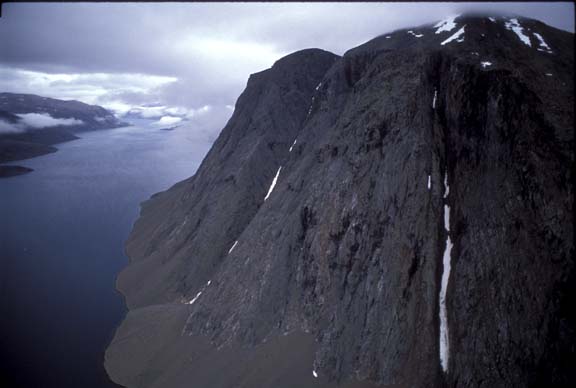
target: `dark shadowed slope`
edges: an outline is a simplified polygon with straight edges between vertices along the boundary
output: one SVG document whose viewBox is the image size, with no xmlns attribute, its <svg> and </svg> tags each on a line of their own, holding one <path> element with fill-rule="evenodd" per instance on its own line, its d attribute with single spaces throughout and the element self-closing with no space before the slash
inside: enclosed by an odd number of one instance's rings
<svg viewBox="0 0 576 388">
<path fill-rule="evenodd" d="M 133 262 L 119 277 L 119 289 L 125 294 L 130 307 L 189 299 L 216 273 L 228 250 L 259 209 L 277 169 L 288 158 L 288 151 L 304 121 L 314 89 L 337 57 L 323 50 L 304 50 L 281 59 L 270 69 L 250 76 L 246 89 L 237 102 L 234 114 L 206 157 L 196 175 L 146 203 L 143 212 L 127 245 L 127 251 Z"/>
<path fill-rule="evenodd" d="M 234 358 L 249 371 L 274 375 L 274 366 L 246 363 L 273 342 L 272 352 L 280 352 L 285 333 L 303 340 L 291 342 L 308 361 L 317 379 L 299 365 L 285 366 L 292 378 L 308 377 L 290 386 L 320 386 L 326 382 L 369 381 L 387 386 L 524 387 L 575 382 L 574 371 L 567 362 L 574 354 L 574 316 L 567 306 L 574 290 L 573 201 L 573 35 L 527 19 L 469 15 L 431 25 L 386 34 L 346 53 L 321 77 L 334 58 L 318 51 L 316 79 L 307 69 L 308 81 L 257 93 L 255 79 L 275 69 L 252 77 L 235 113 L 196 175 L 146 202 L 127 246 L 133 263 L 120 275 L 118 284 L 132 309 L 107 352 L 107 370 L 117 382 L 131 386 L 233 386 L 214 383 L 224 371 L 205 364 L 207 358 L 193 353 L 208 339 L 213 347 L 205 356 L 225 359 L 241 348 L 250 355 Z M 301 104 L 291 103 L 300 115 L 290 121 L 276 99 L 295 93 L 297 87 Z M 288 62 L 284 72 L 302 77 L 303 65 Z M 247 386 L 275 387 L 274 383 L 248 379 Z M 157 347 L 144 342 L 153 333 L 161 338 Z M 198 364 L 210 380 L 196 380 Z M 123 361 L 142 350 L 146 354 L 136 361 Z M 447 341 L 440 341 L 440 329 L 447 326 Z M 289 126 L 284 130 L 264 131 L 280 124 Z M 278 365 L 294 362 L 287 355 Z M 310 335 L 317 343 L 307 346 Z"/>
</svg>

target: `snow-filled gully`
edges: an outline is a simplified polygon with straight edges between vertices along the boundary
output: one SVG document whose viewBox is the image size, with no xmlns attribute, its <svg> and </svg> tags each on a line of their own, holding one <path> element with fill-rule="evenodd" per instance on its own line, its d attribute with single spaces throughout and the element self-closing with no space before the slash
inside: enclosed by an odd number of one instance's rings
<svg viewBox="0 0 576 388">
<path fill-rule="evenodd" d="M 238 243 L 238 240 L 236 240 L 231 247 L 228 252 L 229 255 L 234 249 Z"/>
<path fill-rule="evenodd" d="M 445 373 L 448 369 L 449 353 L 449 332 L 447 319 L 446 298 L 447 287 L 450 275 L 451 265 L 451 252 L 453 245 L 450 236 L 450 208 L 447 202 L 447 198 L 449 194 L 448 174 L 446 170 L 444 177 L 444 227 L 447 235 L 443 257 L 443 267 L 441 281 L 441 287 L 439 299 L 440 337 L 440 359 L 442 368 Z"/>
<path fill-rule="evenodd" d="M 282 168 L 282 166 L 280 166 L 270 186 L 267 194 L 264 199 L 264 201 L 266 201 L 272 192 L 275 186 L 280 173 Z"/>
<path fill-rule="evenodd" d="M 191 305 L 195 303 L 202 294 L 207 287 L 211 284 L 211 280 L 209 280 L 205 286 L 203 286 L 201 290 L 197 293 L 195 297 L 188 302 L 185 304 L 187 304 Z"/>
</svg>

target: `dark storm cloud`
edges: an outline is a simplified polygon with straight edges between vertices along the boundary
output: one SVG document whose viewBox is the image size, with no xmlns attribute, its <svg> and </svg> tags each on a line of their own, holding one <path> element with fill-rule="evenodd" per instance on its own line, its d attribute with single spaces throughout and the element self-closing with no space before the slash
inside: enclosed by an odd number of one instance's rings
<svg viewBox="0 0 576 388">
<path fill-rule="evenodd" d="M 572 3 L 483 3 L 479 4 L 437 3 L 242 3 L 238 4 L 180 3 L 137 4 L 85 3 L 67 4 L 9 3 L 4 5 L 0 24 L 0 90 L 34 92 L 54 97 L 76 98 L 88 102 L 126 106 L 150 103 L 193 109 L 209 106 L 223 108 L 232 105 L 246 84 L 249 74 L 265 69 L 282 56 L 302 48 L 319 47 L 339 54 L 376 36 L 395 29 L 437 21 L 449 14 L 467 9 L 484 9 L 533 17 L 559 28 L 574 31 L 573 8 Z"/>
</svg>

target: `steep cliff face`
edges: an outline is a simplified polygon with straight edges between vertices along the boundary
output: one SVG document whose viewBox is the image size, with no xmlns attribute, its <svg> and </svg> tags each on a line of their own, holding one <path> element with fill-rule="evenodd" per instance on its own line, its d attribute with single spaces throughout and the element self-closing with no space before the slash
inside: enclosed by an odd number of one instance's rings
<svg viewBox="0 0 576 388">
<path fill-rule="evenodd" d="M 220 266 L 234 242 L 259 209 L 279 166 L 286 160 L 290 146 L 306 116 L 309 102 L 316 87 L 337 56 L 321 50 L 303 50 L 279 60 L 271 69 L 252 75 L 238 101 L 233 115 L 194 176 L 153 199 L 144 205 L 142 214 L 127 245 L 127 252 L 132 260 L 131 264 L 121 275 L 118 282 L 119 289 L 125 294 L 129 306 L 134 307 L 178 300 L 189 300 L 220 270 Z"/>
<path fill-rule="evenodd" d="M 573 35 L 527 19 L 467 15 L 438 23 L 384 35 L 346 53 L 340 60 L 320 51 L 309 62 L 323 64 L 301 84 L 291 82 L 275 94 L 256 92 L 255 79 L 280 67 L 252 77 L 234 115 L 195 176 L 146 202 L 127 247 L 133 262 L 120 276 L 119 285 L 133 310 L 117 336 L 143 332 L 155 318 L 136 318 L 134 314 L 160 302 L 179 312 L 176 338 L 204 338 L 223 354 L 237 346 L 259 352 L 266 343 L 304 331 L 318 343 L 302 352 L 313 353 L 313 375 L 298 387 L 364 381 L 390 386 L 536 386 L 541 383 L 570 383 L 576 379 L 566 360 L 574 354 L 574 317 L 566 303 L 574 293 L 573 228 L 571 220 L 573 201 Z M 107 369 L 120 383 L 130 381 L 135 374 L 122 369 L 122 357 L 147 346 L 135 339 L 129 346 L 114 340 L 107 354 Z M 191 351 L 167 345 L 147 350 L 154 355 L 134 367 L 140 373 Z M 283 79 L 303 76 L 301 65 L 285 67 Z M 286 94 L 295 96 L 291 113 L 274 101 L 287 101 Z M 141 386 L 155 386 L 161 377 L 137 380 Z M 197 362 L 166 374 L 182 375 Z M 282 130 L 266 131 L 274 120 L 284 126 Z M 260 106 L 250 111 L 243 105 Z"/>
</svg>

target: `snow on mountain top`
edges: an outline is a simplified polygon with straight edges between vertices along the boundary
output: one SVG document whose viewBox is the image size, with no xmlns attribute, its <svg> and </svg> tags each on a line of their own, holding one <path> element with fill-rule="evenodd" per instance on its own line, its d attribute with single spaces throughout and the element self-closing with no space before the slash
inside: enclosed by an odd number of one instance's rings
<svg viewBox="0 0 576 388">
<path fill-rule="evenodd" d="M 455 19 L 460 15 L 453 15 L 439 22 L 433 27 L 438 29 L 435 32 L 435 34 L 439 34 L 443 32 L 448 32 L 454 29 L 456 26 Z"/>
<path fill-rule="evenodd" d="M 532 34 L 538 39 L 540 48 L 539 46 L 538 50 L 541 51 L 543 51 L 548 53 L 552 53 L 552 51 L 541 35 L 535 32 Z"/>
<path fill-rule="evenodd" d="M 505 23 L 505 27 L 509 30 L 513 31 L 519 38 L 526 45 L 531 47 L 531 43 L 530 38 L 526 35 L 524 34 L 523 29 L 519 22 L 517 18 L 513 18 L 506 22 Z"/>
</svg>

